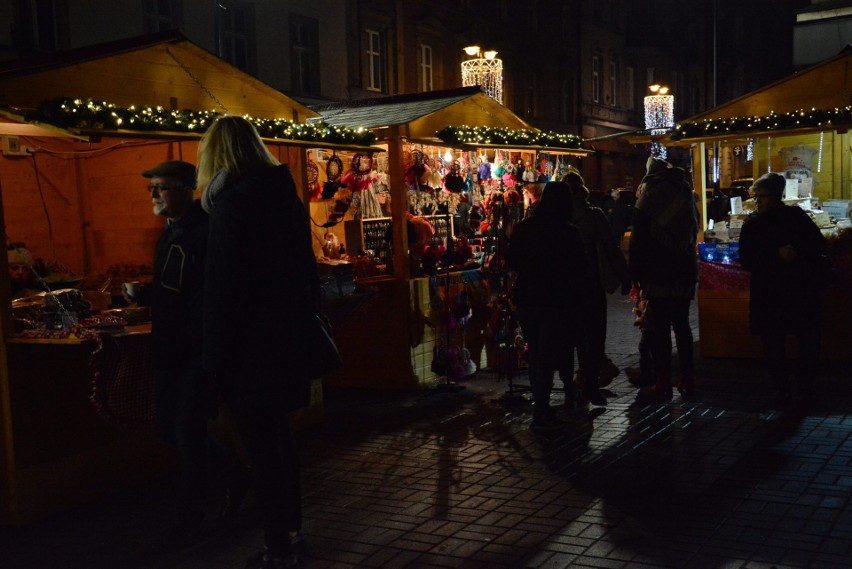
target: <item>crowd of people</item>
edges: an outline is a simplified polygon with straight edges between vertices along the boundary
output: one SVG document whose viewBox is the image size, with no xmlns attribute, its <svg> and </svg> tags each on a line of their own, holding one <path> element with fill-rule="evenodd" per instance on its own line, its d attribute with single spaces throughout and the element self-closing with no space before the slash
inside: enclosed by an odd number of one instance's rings
<svg viewBox="0 0 852 569">
<path fill-rule="evenodd" d="M 197 539 L 205 515 L 211 464 L 221 470 L 225 483 L 222 517 L 232 515 L 249 487 L 253 488 L 264 531 L 265 551 L 247 566 L 273 569 L 296 567 L 303 544 L 299 460 L 287 414 L 309 404 L 310 380 L 293 365 L 306 350 L 301 315 L 316 312 L 320 289 L 307 214 L 298 197 L 291 171 L 270 154 L 254 127 L 243 117 L 223 116 L 214 121 L 199 143 L 198 166 L 179 160 L 166 161 L 145 171 L 154 214 L 164 219 L 164 228 L 153 255 L 154 277 L 151 287 L 157 434 L 177 449 L 180 462 L 173 523 L 167 525 L 157 548 L 174 550 Z M 606 356 L 607 294 L 632 294 L 636 301 L 641 378 L 645 396 L 661 401 L 672 399 L 674 387 L 686 398 L 696 395 L 696 374 L 688 313 L 697 285 L 698 209 L 688 172 L 652 157 L 637 193 L 600 203 L 600 192 L 591 192 L 581 174 L 571 169 L 560 181 L 532 182 L 528 192 L 540 198 L 510 235 L 506 262 L 513 273 L 512 298 L 529 352 L 528 364 L 533 403 L 532 429 L 542 434 L 563 428 L 561 415 L 550 404 L 557 372 L 565 390 L 565 408 L 607 405 L 604 387 L 619 371 Z M 795 295 L 819 293 L 810 275 L 825 247 L 819 231 L 798 208 L 783 206 L 784 177 L 768 173 L 753 184 L 759 210 L 742 230 L 742 265 L 751 271 L 751 330 L 762 337 L 768 370 L 782 400 L 791 400 L 784 348 L 787 333 L 799 340 L 798 398 L 812 402 L 819 341 L 818 311 L 796 310 Z M 258 312 L 242 292 L 246 282 L 252 283 L 257 297 L 270 300 Z M 10 271 L 33 264 L 20 249 L 9 253 Z M 672 331 L 680 366 L 673 384 Z M 620 249 L 623 234 L 630 228 L 628 260 Z M 267 263 L 273 257 L 289 259 L 287 263 Z"/>
</svg>

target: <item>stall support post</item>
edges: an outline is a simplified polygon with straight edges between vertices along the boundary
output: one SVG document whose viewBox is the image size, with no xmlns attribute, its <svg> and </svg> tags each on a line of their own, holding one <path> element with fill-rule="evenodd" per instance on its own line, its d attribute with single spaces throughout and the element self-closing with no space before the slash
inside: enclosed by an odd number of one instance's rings
<svg viewBox="0 0 852 569">
<path fill-rule="evenodd" d="M 397 279 L 406 280 L 411 278 L 410 264 L 408 252 L 408 234 L 405 214 L 408 208 L 408 199 L 403 168 L 403 141 L 397 126 L 391 130 L 388 145 L 388 154 L 391 200 L 393 247 L 393 259 L 394 275 Z"/>
<path fill-rule="evenodd" d="M 8 283 L 8 265 L 6 256 L 0 256 L 0 281 L 2 285 L 0 289 L 0 522 L 7 518 L 11 519 L 13 513 L 17 511 L 16 476 L 13 429 L 11 410 L 11 397 L 9 385 L 9 373 L 6 341 L 12 334 L 11 309 L 11 292 Z M 5 236 L 2 184 L 0 180 L 0 228 Z"/>
<path fill-rule="evenodd" d="M 700 214 L 701 224 L 701 229 L 699 235 L 699 240 L 703 240 L 703 233 L 707 230 L 708 224 L 706 197 L 706 182 L 707 178 L 706 173 L 706 148 L 705 143 L 701 142 L 698 146 L 698 150 L 696 153 L 694 145 L 691 153 L 693 165 L 693 176 L 694 186 L 699 193 L 698 205 Z"/>
</svg>

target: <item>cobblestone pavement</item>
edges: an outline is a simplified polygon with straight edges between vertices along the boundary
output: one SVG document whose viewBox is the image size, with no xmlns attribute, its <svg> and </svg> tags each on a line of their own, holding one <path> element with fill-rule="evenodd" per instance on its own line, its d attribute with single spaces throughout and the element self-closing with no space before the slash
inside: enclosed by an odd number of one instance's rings
<svg viewBox="0 0 852 569">
<path fill-rule="evenodd" d="M 527 395 L 507 396 L 507 383 L 485 372 L 464 381 L 465 389 L 396 394 L 326 391 L 325 423 L 298 435 L 303 454 L 305 525 L 309 549 L 303 561 L 310 568 L 583 567 L 616 568 L 852 568 L 852 508 L 849 497 L 852 486 L 852 386 L 847 364 L 825 365 L 818 404 L 809 411 L 776 408 L 759 361 L 704 360 L 697 358 L 698 394 L 688 402 L 676 395 L 670 403 L 644 403 L 623 373 L 610 384 L 609 406 L 565 413 L 566 428 L 553 436 L 540 437 L 529 431 L 530 407 Z M 260 533 L 247 504 L 236 527 L 210 525 L 202 542 L 177 554 L 155 555 L 148 549 L 163 522 L 169 480 L 164 480 L 23 528 L 2 528 L 0 562 L 2 568 L 242 568 L 246 557 L 261 549 Z M 608 353 L 620 368 L 639 365 L 629 300 L 611 296 Z"/>
</svg>

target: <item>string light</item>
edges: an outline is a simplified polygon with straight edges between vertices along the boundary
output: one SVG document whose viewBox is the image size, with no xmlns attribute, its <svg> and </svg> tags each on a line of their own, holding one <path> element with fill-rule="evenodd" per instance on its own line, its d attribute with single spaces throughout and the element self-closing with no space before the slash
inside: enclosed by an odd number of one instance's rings
<svg viewBox="0 0 852 569">
<path fill-rule="evenodd" d="M 674 125 L 674 98 L 667 87 L 654 84 L 648 87 L 651 94 L 644 97 L 645 127 L 652 136 L 666 134 Z M 667 150 L 664 145 L 658 142 L 651 142 L 651 155 L 663 159 L 667 158 Z"/>
<path fill-rule="evenodd" d="M 468 86 L 477 85 L 482 87 L 486 94 L 501 104 L 503 103 L 503 65 L 502 60 L 496 57 L 497 51 L 486 51 L 483 56 L 478 46 L 470 46 L 464 50 L 473 58 L 461 62 L 462 86 Z"/>
<path fill-rule="evenodd" d="M 845 106 L 844 108 L 800 110 L 779 114 L 772 112 L 766 116 L 756 116 L 713 119 L 707 119 L 699 121 L 686 121 L 677 124 L 672 135 L 672 139 L 676 140 L 727 133 L 737 134 L 770 130 L 815 127 L 835 127 L 846 124 L 852 123 L 852 106 Z"/>
<path fill-rule="evenodd" d="M 771 165 L 771 152 L 772 138 L 768 136 L 767 141 L 767 172 L 772 172 Z"/>
<path fill-rule="evenodd" d="M 530 146 L 576 149 L 581 149 L 581 138 L 575 135 L 547 132 L 490 127 L 471 127 L 465 126 L 448 126 L 437 132 L 436 136 L 448 145 L 474 145 L 492 144 L 523 147 Z"/>
<path fill-rule="evenodd" d="M 60 98 L 44 102 L 33 112 L 27 114 L 26 119 L 45 123 L 62 128 L 109 130 L 188 132 L 203 133 L 221 113 L 214 111 L 201 111 L 166 109 L 160 106 L 123 107 L 105 102 L 65 98 Z M 368 146 L 375 142 L 376 136 L 372 131 L 362 128 L 353 128 L 329 125 L 323 122 L 299 123 L 286 119 L 266 119 L 247 115 L 244 117 L 253 124 L 261 136 L 267 138 Z"/>
<path fill-rule="evenodd" d="M 752 139 L 748 139 L 746 150 L 746 161 L 753 161 L 754 157 L 754 140 Z"/>
<path fill-rule="evenodd" d="M 821 165 L 823 150 L 823 144 L 824 132 L 820 132 L 819 145 L 818 155 L 817 172 L 821 172 Z"/>
</svg>

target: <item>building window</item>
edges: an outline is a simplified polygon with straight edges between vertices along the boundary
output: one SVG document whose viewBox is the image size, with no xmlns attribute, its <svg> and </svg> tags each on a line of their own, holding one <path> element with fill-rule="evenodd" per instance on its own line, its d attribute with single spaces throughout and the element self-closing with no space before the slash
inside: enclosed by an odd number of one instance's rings
<svg viewBox="0 0 852 569">
<path fill-rule="evenodd" d="M 230 1 L 226 2 L 220 1 L 218 5 L 219 24 L 219 45 L 220 57 L 240 69 L 248 73 L 254 73 L 254 55 L 255 51 L 254 38 L 254 21 L 253 6 L 246 2 Z"/>
<path fill-rule="evenodd" d="M 655 69 L 654 67 L 650 67 L 646 69 L 646 86 L 649 86 L 655 84 Z"/>
<path fill-rule="evenodd" d="M 635 110 L 635 90 L 634 67 L 628 66 L 626 69 L 626 81 L 627 109 L 630 110 Z"/>
<path fill-rule="evenodd" d="M 291 84 L 294 91 L 301 93 L 319 95 L 320 91 L 319 29 L 318 20 L 290 14 L 291 67 Z"/>
<path fill-rule="evenodd" d="M 616 60 L 611 60 L 609 66 L 609 77 L 610 103 L 613 107 L 618 105 L 618 66 Z"/>
<path fill-rule="evenodd" d="M 380 32 L 372 30 L 366 30 L 367 39 L 366 46 L 367 68 L 367 76 L 366 87 L 368 90 L 382 92 L 384 91 L 384 52 Z"/>
<path fill-rule="evenodd" d="M 145 0 L 144 5 L 145 28 L 148 33 L 153 33 L 161 31 L 180 28 L 181 23 L 180 19 L 181 13 L 181 9 L 180 0 Z"/>
<path fill-rule="evenodd" d="M 43 52 L 53 52 L 59 50 L 58 16 L 59 16 L 55 0 L 21 0 L 20 5 L 19 26 L 20 32 L 17 40 L 19 49 L 22 53 Z"/>
<path fill-rule="evenodd" d="M 434 87 L 433 84 L 433 54 L 431 46 L 422 44 L 420 46 L 420 70 L 421 92 L 432 91 Z"/>
<path fill-rule="evenodd" d="M 600 58 L 599 56 L 592 56 L 592 101 L 596 103 L 600 102 L 601 89 Z"/>
</svg>

